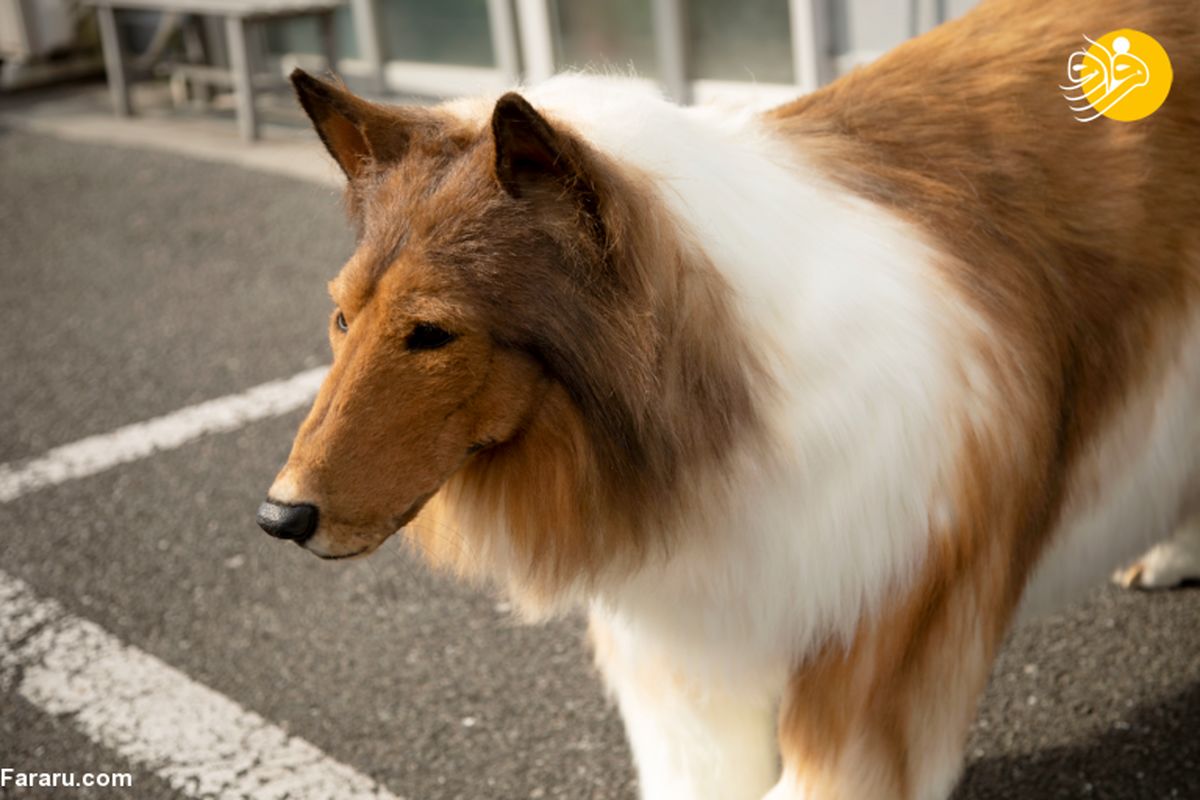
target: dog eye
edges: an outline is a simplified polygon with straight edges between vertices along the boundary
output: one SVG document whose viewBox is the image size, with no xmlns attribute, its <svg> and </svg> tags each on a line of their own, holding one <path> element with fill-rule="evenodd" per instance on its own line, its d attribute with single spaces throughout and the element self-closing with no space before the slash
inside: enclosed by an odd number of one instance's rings
<svg viewBox="0 0 1200 800">
<path fill-rule="evenodd" d="M 336 317 L 336 325 L 339 330 L 344 333 L 348 331 L 348 323 L 342 311 L 339 311 Z"/>
<path fill-rule="evenodd" d="M 409 350 L 428 350 L 440 348 L 448 344 L 455 339 L 455 335 L 435 325 L 426 323 L 418 323 L 409 334 L 404 342 Z"/>
</svg>

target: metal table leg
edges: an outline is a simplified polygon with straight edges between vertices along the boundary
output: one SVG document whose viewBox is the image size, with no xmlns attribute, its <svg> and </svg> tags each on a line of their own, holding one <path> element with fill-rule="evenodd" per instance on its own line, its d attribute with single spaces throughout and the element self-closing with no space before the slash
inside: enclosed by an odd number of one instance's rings
<svg viewBox="0 0 1200 800">
<path fill-rule="evenodd" d="M 258 137 L 258 125 L 255 107 L 251 56 L 248 45 L 247 27 L 250 23 L 244 19 L 228 15 L 225 19 L 226 34 L 229 50 L 229 59 L 237 107 L 237 116 L 239 128 L 242 138 L 247 141 L 255 141 Z"/>
<path fill-rule="evenodd" d="M 132 107 L 120 33 L 116 22 L 115 13 L 112 7 L 101 5 L 96 9 L 108 84 L 112 98 L 115 115 L 122 117 L 131 116 Z"/>
<path fill-rule="evenodd" d="M 382 94 L 387 90 L 383 64 L 383 50 L 379 23 L 375 0 L 352 0 L 352 12 L 360 59 L 366 62 L 370 70 L 371 93 Z"/>
</svg>

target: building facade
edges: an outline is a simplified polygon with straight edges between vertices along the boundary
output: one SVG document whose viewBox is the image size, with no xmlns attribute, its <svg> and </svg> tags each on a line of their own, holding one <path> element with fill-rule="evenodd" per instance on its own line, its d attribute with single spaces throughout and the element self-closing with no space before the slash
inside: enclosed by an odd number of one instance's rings
<svg viewBox="0 0 1200 800">
<path fill-rule="evenodd" d="M 337 15 L 338 73 L 386 92 L 432 97 L 472 94 L 542 80 L 558 72 L 575 69 L 601 70 L 658 83 L 668 95 L 682 102 L 703 102 L 727 98 L 771 100 L 812 89 L 908 38 L 966 10 L 975 0 L 353 0 Z M 269 52 L 280 57 L 318 51 L 316 29 L 302 20 L 275 26 L 267 34 Z"/>
</svg>

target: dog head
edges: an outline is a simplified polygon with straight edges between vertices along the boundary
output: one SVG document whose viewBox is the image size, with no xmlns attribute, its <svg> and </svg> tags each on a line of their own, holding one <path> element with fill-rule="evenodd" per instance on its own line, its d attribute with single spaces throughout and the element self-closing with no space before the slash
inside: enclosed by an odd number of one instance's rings
<svg viewBox="0 0 1200 800">
<path fill-rule="evenodd" d="M 603 363 L 605 348 L 592 337 L 629 340 L 628 331 L 613 331 L 622 314 L 604 311 L 618 305 L 622 290 L 606 263 L 597 156 L 571 132 L 550 122 L 518 94 L 505 94 L 486 114 L 472 115 L 455 108 L 392 107 L 375 104 L 297 70 L 291 77 L 300 100 L 325 145 L 347 177 L 349 213 L 358 230 L 357 250 L 329 286 L 334 306 L 328 322 L 334 362 L 259 513 L 259 523 L 272 535 L 297 541 L 319 556 L 337 559 L 370 552 L 414 517 L 440 486 L 482 451 L 506 447 L 527 425 L 549 391 L 564 389 L 579 404 L 602 405 L 612 392 L 596 382 L 596 375 L 621 372 L 621 365 Z"/>
</svg>

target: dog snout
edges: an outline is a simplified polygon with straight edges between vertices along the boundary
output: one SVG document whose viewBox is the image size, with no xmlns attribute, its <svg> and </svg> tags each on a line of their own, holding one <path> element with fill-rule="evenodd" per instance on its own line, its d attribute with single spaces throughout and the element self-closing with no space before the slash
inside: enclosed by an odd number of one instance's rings
<svg viewBox="0 0 1200 800">
<path fill-rule="evenodd" d="M 318 509 L 313 505 L 304 503 L 298 504 L 288 504 L 277 502 L 269 498 L 259 506 L 256 517 L 257 524 L 268 534 L 279 539 L 289 540 L 302 544 L 311 537 L 316 530 L 318 522 Z"/>
</svg>

